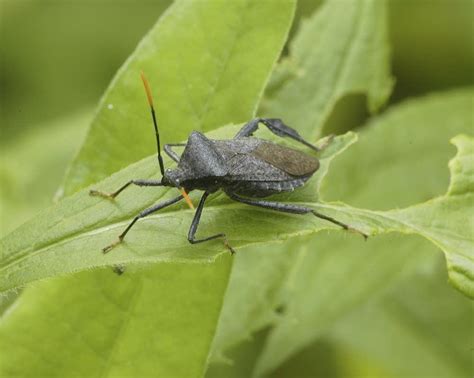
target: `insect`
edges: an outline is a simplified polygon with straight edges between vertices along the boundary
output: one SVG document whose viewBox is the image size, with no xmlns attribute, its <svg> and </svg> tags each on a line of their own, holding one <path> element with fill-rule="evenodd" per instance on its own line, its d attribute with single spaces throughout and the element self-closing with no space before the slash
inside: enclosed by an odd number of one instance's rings
<svg viewBox="0 0 474 378">
<path fill-rule="evenodd" d="M 164 144 L 164 152 L 178 164 L 175 169 L 165 169 L 161 154 L 160 140 L 151 91 L 148 82 L 142 72 L 141 75 L 150 108 L 155 131 L 157 150 L 157 157 L 162 177 L 161 180 L 132 179 L 114 192 L 106 193 L 95 190 L 90 190 L 90 195 L 113 199 L 130 185 L 143 186 L 160 186 L 175 187 L 181 190 L 181 195 L 157 204 L 140 212 L 118 237 L 118 240 L 104 248 L 103 253 L 107 252 L 123 241 L 126 235 L 138 220 L 185 199 L 192 206 L 187 193 L 193 190 L 200 190 L 204 191 L 196 210 L 187 237 L 190 243 L 195 244 L 221 238 L 231 253 L 235 252 L 229 243 L 225 233 L 220 233 L 203 238 L 196 238 L 196 234 L 206 200 L 210 194 L 220 190 L 224 191 L 230 199 L 246 204 L 281 212 L 297 214 L 310 214 L 333 223 L 345 229 L 357 232 L 366 238 L 365 234 L 337 220 L 304 206 L 270 201 L 262 199 L 273 194 L 292 191 L 297 188 L 303 186 L 306 182 L 319 168 L 319 160 L 303 152 L 276 144 L 267 140 L 251 137 L 261 123 L 277 136 L 290 138 L 316 151 L 322 150 L 303 139 L 297 131 L 286 125 L 279 119 L 257 118 L 250 121 L 231 140 L 211 140 L 198 131 L 192 131 L 186 143 Z M 185 148 L 180 157 L 172 148 L 179 146 Z"/>
</svg>

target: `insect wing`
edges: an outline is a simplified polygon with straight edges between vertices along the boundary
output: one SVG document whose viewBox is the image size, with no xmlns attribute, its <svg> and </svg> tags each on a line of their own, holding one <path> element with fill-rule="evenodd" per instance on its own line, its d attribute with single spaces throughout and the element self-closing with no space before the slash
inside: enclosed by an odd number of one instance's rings
<svg viewBox="0 0 474 378">
<path fill-rule="evenodd" d="M 296 150 L 268 142 L 263 142 L 254 150 L 253 150 L 251 154 L 256 157 L 289 174 L 295 177 L 307 176 L 313 174 L 319 167 L 319 161 L 315 158 Z"/>
</svg>

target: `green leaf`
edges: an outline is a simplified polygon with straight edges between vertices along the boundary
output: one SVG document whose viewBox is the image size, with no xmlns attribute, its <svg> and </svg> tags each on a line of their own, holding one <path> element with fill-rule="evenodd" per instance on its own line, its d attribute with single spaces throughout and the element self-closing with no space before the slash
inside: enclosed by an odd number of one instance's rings
<svg viewBox="0 0 474 378">
<path fill-rule="evenodd" d="M 217 368 L 219 373 L 211 371 L 210 377 L 229 376 L 220 371 L 223 365 L 231 365 L 237 369 L 242 369 L 239 365 L 235 351 L 231 349 L 237 345 L 241 345 L 253 339 L 256 332 L 276 322 L 278 315 L 275 310 L 281 303 L 281 287 L 287 280 L 295 261 L 296 250 L 292 251 L 287 242 L 280 245 L 265 246 L 261 245 L 252 248 L 248 248 L 234 256 L 233 268 L 220 317 L 219 323 L 213 345 L 211 357 L 211 370 Z M 256 358 L 256 352 L 251 352 L 252 358 Z M 251 371 L 251 366 L 245 366 L 244 368 Z M 297 238 L 298 242 L 302 238 Z"/>
<path fill-rule="evenodd" d="M 454 152 L 447 141 L 458 133 L 469 132 L 471 125 L 471 105 L 474 91 L 469 89 L 454 91 L 405 102 L 369 124 L 360 132 L 360 141 L 336 159 L 322 186 L 322 198 L 340 198 L 354 205 L 373 207 L 407 205 L 428 199 L 448 186 L 448 169 L 445 173 L 441 168 Z M 420 237 L 393 235 L 372 237 L 365 243 L 358 240 L 342 240 L 335 235 L 315 238 L 307 242 L 299 241 L 300 248 L 295 244 L 286 249 L 296 249 L 291 256 L 297 255 L 292 274 L 282 285 L 284 292 L 279 304 L 285 307 L 284 315 L 278 318 L 259 363 L 258 371 L 268 371 L 329 330 L 338 318 L 343 317 L 378 293 L 412 272 L 415 268 L 429 264 L 436 250 Z M 449 235 L 450 239 L 443 239 L 446 235 L 440 231 L 440 226 L 433 230 L 420 227 L 425 221 L 427 214 L 423 207 L 440 202 L 449 203 L 451 198 L 441 195 L 438 199 L 396 211 L 363 211 L 369 217 L 384 217 L 396 212 L 398 219 L 391 229 L 392 219 L 383 219 L 384 227 L 403 233 L 418 233 L 428 238 L 440 238 L 448 242 L 456 241 L 459 236 L 472 240 L 469 228 L 461 225 Z M 446 211 L 441 221 L 448 230 L 457 225 L 457 219 L 466 211 L 472 210 L 472 202 L 466 201 L 464 210 L 453 207 Z M 446 250 L 448 261 L 459 254 L 472 256 L 472 245 Z M 471 295 L 472 281 L 464 277 L 454 285 L 467 282 L 464 294 Z M 463 265 L 464 269 L 472 269 L 470 263 Z M 449 266 L 451 279 L 457 279 Z M 348 187 L 348 176 L 353 184 Z"/>
<path fill-rule="evenodd" d="M 424 199 L 427 203 L 402 210 L 391 211 L 398 217 L 406 217 L 405 221 L 419 223 L 412 226 L 423 227 L 419 230 L 446 251 L 451 282 L 471 297 L 472 293 L 472 276 L 468 277 L 472 269 L 472 255 L 469 251 L 472 236 L 469 232 L 469 212 L 472 207 L 472 174 L 465 173 L 463 182 L 458 178 L 460 166 L 467 168 L 472 164 L 467 157 L 459 156 L 450 163 L 450 168 L 452 179 L 446 195 L 442 195 L 448 185 L 449 173 L 444 162 L 455 150 L 446 142 L 459 133 L 467 133 L 471 131 L 473 90 L 470 88 L 429 96 L 425 99 L 409 101 L 374 122 L 371 132 L 336 162 L 336 167 L 328 176 L 323 187 L 324 197 L 328 199 L 341 199 L 353 205 L 382 209 L 412 205 Z M 350 188 L 343 184 L 349 171 L 354 182 Z M 380 164 L 376 157 L 384 155 L 388 157 L 385 164 Z M 464 194 L 458 193 L 457 186 L 463 188 Z M 396 177 L 407 177 L 402 181 Z M 435 196 L 439 198 L 428 201 Z"/>
<path fill-rule="evenodd" d="M 458 156 L 452 160 L 450 165 L 452 178 L 448 193 L 425 203 L 400 210 L 393 210 L 384 212 L 363 210 L 348 207 L 347 211 L 369 223 L 374 233 L 398 231 L 404 233 L 419 234 L 431 241 L 443 250 L 446 255 L 450 280 L 454 286 L 470 297 L 474 299 L 474 257 L 473 253 L 474 241 L 472 230 L 473 223 L 470 215 L 473 209 L 474 194 L 472 190 L 474 186 L 473 163 L 473 139 L 466 136 L 459 136 L 453 140 L 459 149 Z M 455 180 L 460 176 L 452 168 L 460 166 L 462 173 L 462 180 Z M 338 205 L 337 210 L 342 211 Z M 457 193 L 461 191 L 461 196 Z"/>
<path fill-rule="evenodd" d="M 0 369 L 2 376 L 61 377 L 70 376 L 125 377 L 146 376 L 160 376 L 195 377 L 202 376 L 208 352 L 222 303 L 215 300 L 217 292 L 223 298 L 227 283 L 230 256 L 225 256 L 212 265 L 206 265 L 197 270 L 193 264 L 162 264 L 157 281 L 156 270 L 148 268 L 138 272 L 128 269 L 120 276 L 108 270 L 81 273 L 65 279 L 55 279 L 44 282 L 26 290 L 3 317 L 0 328 L 0 347 L 2 354 Z M 178 283 L 169 290 L 169 281 Z"/>
<path fill-rule="evenodd" d="M 411 99 L 391 108 L 384 114 L 370 122 L 359 135 L 359 142 L 334 162 L 334 168 L 329 172 L 322 188 L 322 196 L 329 201 L 340 200 L 353 206 L 381 210 L 408 207 L 444 194 L 447 190 L 450 177 L 447 162 L 454 155 L 456 150 L 448 141 L 458 134 L 471 132 L 471 109 L 474 93 L 472 87 L 433 94 L 424 97 Z M 350 174 L 351 185 L 345 185 Z"/>
<path fill-rule="evenodd" d="M 473 303 L 448 286 L 445 281 L 445 274 L 441 259 L 436 259 L 434 269 L 427 269 L 420 264 L 418 273 L 387 292 L 384 296 L 353 313 L 334 327 L 329 336 L 333 340 L 357 353 L 361 358 L 372 361 L 383 367 L 389 375 L 394 377 L 413 376 L 468 377 L 472 371 L 472 333 L 466 331 L 472 326 L 472 315 Z"/>
<path fill-rule="evenodd" d="M 448 266 L 448 273 L 451 284 L 474 300 L 474 236 L 472 231 L 474 227 L 474 222 L 472 215 L 474 208 L 474 138 L 463 134 L 451 139 L 458 149 L 457 157 L 450 161 L 451 181 L 447 194 L 426 203 L 403 210 L 390 212 L 389 217 L 394 216 L 409 227 L 435 243 L 445 252 Z"/>
<path fill-rule="evenodd" d="M 349 2 L 328 1 L 309 19 L 303 22 L 300 30 L 291 45 L 289 58 L 273 77 L 271 91 L 261 104 L 261 112 L 272 117 L 279 117 L 306 135 L 314 139 L 322 133 L 323 126 L 338 100 L 350 93 L 367 93 L 369 111 L 374 112 L 385 103 L 391 91 L 393 81 L 389 73 L 389 49 L 386 22 L 386 2 L 377 0 L 366 0 Z"/>
<path fill-rule="evenodd" d="M 163 199 L 177 196 L 179 192 L 173 189 L 161 188 L 150 188 L 140 191 L 139 197 L 134 190 L 126 191 L 113 201 L 90 196 L 88 188 L 70 196 L 22 226 L 1 241 L 0 292 L 21 286 L 36 280 L 91 268 L 120 264 L 182 261 L 208 263 L 213 261 L 217 255 L 228 252 L 220 241 L 191 246 L 185 237 L 194 212 L 182 205 L 167 208 L 142 220 L 127 237 L 125 242 L 106 255 L 101 253 L 101 248 L 113 242 L 134 216 L 141 210 Z M 239 249 L 246 245 L 284 239 L 292 236 L 315 232 L 323 228 L 334 227 L 329 223 L 313 216 L 303 217 L 284 213 L 276 219 L 267 217 L 268 211 L 256 209 L 218 197 L 215 201 L 210 200 L 204 212 L 199 231 L 202 235 L 225 229 L 232 247 Z M 152 178 L 158 179 L 160 174 L 156 172 L 156 156 L 151 156 L 113 175 L 94 187 L 104 191 L 119 187 L 131 177 Z M 316 197 L 316 186 L 325 172 L 331 159 L 355 140 L 355 134 L 350 133 L 336 139 L 321 158 L 321 168 L 310 186 L 291 198 L 297 202 L 310 192 Z M 234 135 L 238 128 L 233 127 L 209 134 L 224 137 Z M 318 203 L 308 203 L 313 207 L 318 208 Z M 256 228 L 261 229 L 260 233 L 253 232 Z"/>
<path fill-rule="evenodd" d="M 156 149 L 148 106 L 139 74 L 143 69 L 151 84 L 155 97 L 155 105 L 162 141 L 173 142 L 185 139 L 191 130 L 207 131 L 229 123 L 245 122 L 254 115 L 265 85 L 286 37 L 294 10 L 295 0 L 275 2 L 247 0 L 205 2 L 201 1 L 180 0 L 175 2 L 164 14 L 119 71 L 105 94 L 86 140 L 69 173 L 65 188 L 66 195 L 97 181 L 153 153 Z"/>
</svg>

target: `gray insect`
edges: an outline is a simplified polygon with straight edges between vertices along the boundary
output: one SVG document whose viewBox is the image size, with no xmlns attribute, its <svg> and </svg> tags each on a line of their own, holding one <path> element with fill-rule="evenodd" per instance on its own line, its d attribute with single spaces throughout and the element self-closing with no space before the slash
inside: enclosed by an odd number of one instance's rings
<svg viewBox="0 0 474 378">
<path fill-rule="evenodd" d="M 149 180 L 135 179 L 128 182 L 113 193 L 106 193 L 95 190 L 90 191 L 91 195 L 113 199 L 130 185 L 145 186 L 165 186 L 183 189 L 182 195 L 157 204 L 140 212 L 119 236 L 117 241 L 102 249 L 104 254 L 123 241 L 124 237 L 138 220 L 181 200 L 192 190 L 200 190 L 204 191 L 197 208 L 188 233 L 188 240 L 192 245 L 222 237 L 227 248 L 234 254 L 234 249 L 229 245 L 225 232 L 199 239 L 195 237 L 205 202 L 209 195 L 219 190 L 223 191 L 233 200 L 250 205 L 287 213 L 300 214 L 311 213 L 315 216 L 336 224 L 344 229 L 358 232 L 366 238 L 365 234 L 345 224 L 305 206 L 275 202 L 259 199 L 277 193 L 288 192 L 302 186 L 320 168 L 318 159 L 297 150 L 282 146 L 269 141 L 251 137 L 261 123 L 279 137 L 288 137 L 297 141 L 317 152 L 321 149 L 304 140 L 297 131 L 286 125 L 279 119 L 256 118 L 244 125 L 234 138 L 229 140 L 212 140 L 196 130 L 190 134 L 187 143 L 167 144 L 163 147 L 166 154 L 178 164 L 176 169 L 165 169 L 160 151 L 160 140 L 151 93 L 148 83 L 142 74 L 154 125 L 158 152 L 158 160 L 162 176 L 162 180 Z M 181 157 L 172 148 L 178 146 L 185 147 Z"/>
</svg>

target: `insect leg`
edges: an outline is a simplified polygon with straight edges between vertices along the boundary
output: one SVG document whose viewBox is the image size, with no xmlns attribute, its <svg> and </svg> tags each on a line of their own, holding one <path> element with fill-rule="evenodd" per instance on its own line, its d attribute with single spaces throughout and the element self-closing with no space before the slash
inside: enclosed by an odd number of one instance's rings
<svg viewBox="0 0 474 378">
<path fill-rule="evenodd" d="M 368 236 L 362 232 L 354 228 L 335 219 L 320 213 L 310 208 L 302 206 L 292 204 L 288 204 L 270 201 L 262 200 L 258 200 L 246 198 L 241 197 L 233 193 L 226 192 L 229 197 L 234 200 L 240 202 L 250 205 L 269 209 L 282 212 L 297 214 L 304 214 L 311 213 L 317 217 L 326 220 L 339 226 L 346 230 L 356 232 L 362 235 L 366 239 Z"/>
<path fill-rule="evenodd" d="M 236 135 L 235 138 L 242 137 L 246 137 L 250 136 L 257 130 L 259 123 L 263 123 L 270 131 L 277 135 L 281 137 L 288 137 L 293 139 L 307 146 L 316 151 L 319 151 L 320 149 L 312 144 L 303 139 L 297 131 L 290 127 L 284 124 L 281 119 L 256 118 L 245 125 L 243 127 Z"/>
<path fill-rule="evenodd" d="M 164 150 L 167 155 L 176 162 L 179 162 L 180 158 L 178 154 L 174 151 L 173 151 L 172 147 L 182 146 L 181 147 L 186 146 L 186 144 L 184 143 L 176 143 L 174 144 L 165 144 L 164 146 Z"/>
<path fill-rule="evenodd" d="M 121 243 L 126 235 L 133 226 L 138 220 L 147 216 L 157 211 L 175 203 L 179 201 L 184 198 L 181 194 L 180 196 L 164 201 L 144 210 L 139 213 L 119 236 L 118 240 L 102 249 L 103 252 L 106 253 L 108 252 L 117 245 Z"/>
<path fill-rule="evenodd" d="M 201 239 L 195 239 L 195 234 L 197 230 L 201 216 L 204 204 L 210 192 L 204 192 L 203 196 L 202 196 L 198 206 L 195 213 L 193 220 L 188 233 L 188 241 L 192 244 L 200 243 L 218 238 L 224 238 L 224 242 L 225 246 L 229 249 L 232 254 L 235 253 L 234 249 L 230 246 L 224 233 L 220 233 L 212 236 Z"/>
<path fill-rule="evenodd" d="M 104 192 L 96 190 L 93 189 L 88 192 L 92 196 L 98 196 L 110 199 L 114 199 L 117 196 L 124 190 L 131 185 L 144 186 L 163 186 L 161 182 L 161 180 L 154 180 L 134 179 L 136 180 L 131 180 L 129 181 L 117 190 L 115 192 L 109 193 Z"/>
</svg>

